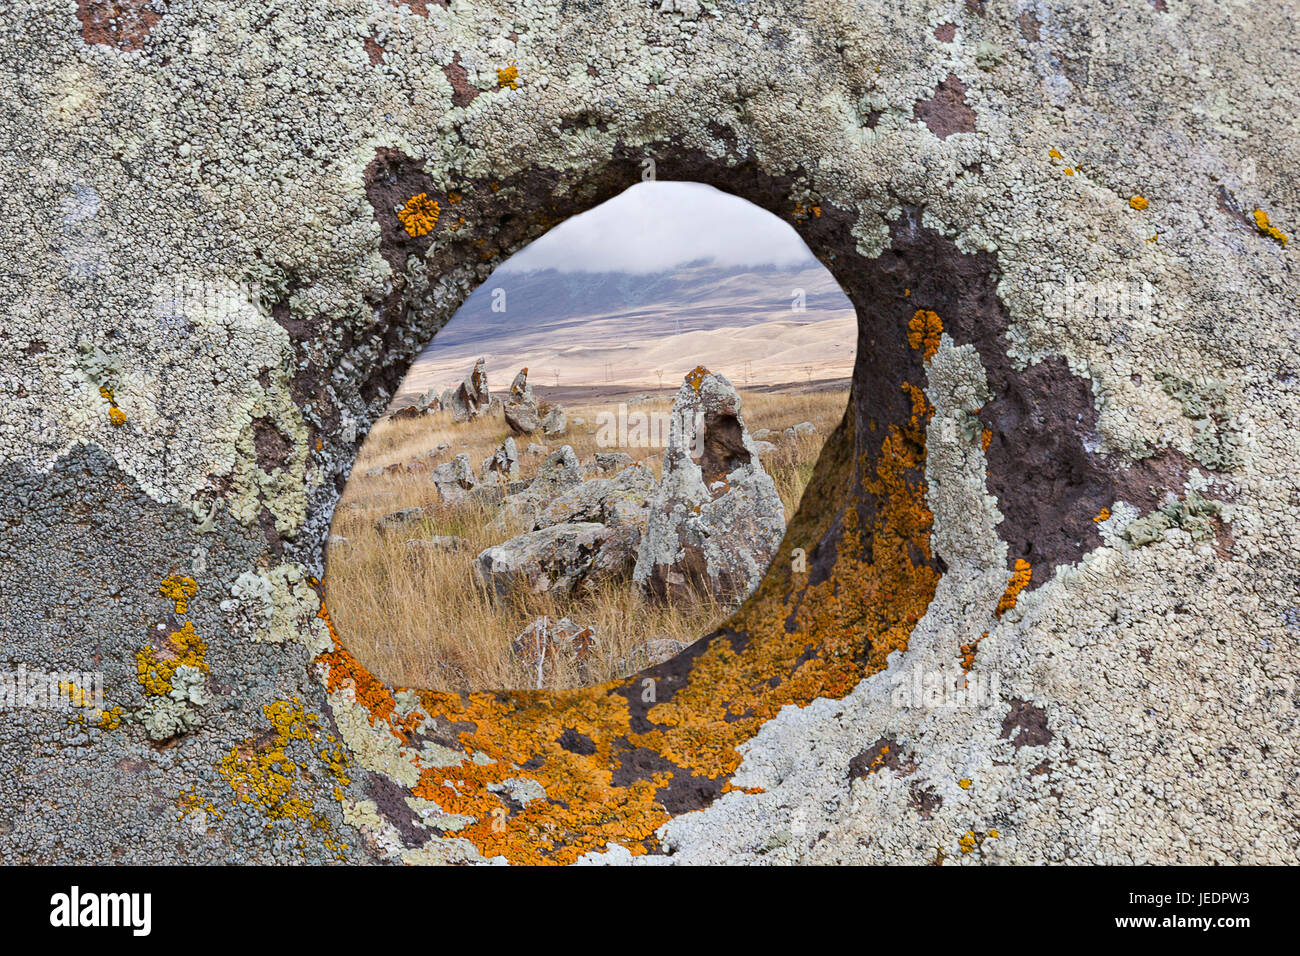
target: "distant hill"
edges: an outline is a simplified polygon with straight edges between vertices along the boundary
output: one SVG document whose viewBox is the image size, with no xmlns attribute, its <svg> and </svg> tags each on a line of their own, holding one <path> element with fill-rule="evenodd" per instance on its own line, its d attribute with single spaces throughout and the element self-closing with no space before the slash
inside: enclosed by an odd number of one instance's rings
<svg viewBox="0 0 1300 956">
<path fill-rule="evenodd" d="M 618 272 L 499 272 L 477 289 L 416 361 L 401 391 L 405 395 L 458 382 L 479 355 L 486 356 L 491 386 L 503 388 L 521 366 L 530 367 L 534 382 L 551 385 L 658 384 L 657 370 L 664 371 L 664 385 L 671 384 L 697 364 L 705 364 L 740 383 L 773 383 L 847 377 L 851 372 L 856 334 L 854 308 L 824 267 L 811 259 L 806 266 L 791 268 L 764 267 L 720 268 L 700 262 L 653 275 Z M 803 289 L 805 312 L 791 310 L 796 289 Z M 497 289 L 504 291 L 505 312 L 492 308 Z"/>
</svg>

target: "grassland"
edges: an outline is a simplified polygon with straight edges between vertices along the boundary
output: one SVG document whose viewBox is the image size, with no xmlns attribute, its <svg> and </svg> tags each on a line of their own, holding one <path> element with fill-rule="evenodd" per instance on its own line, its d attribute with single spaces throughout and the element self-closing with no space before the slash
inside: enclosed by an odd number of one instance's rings
<svg viewBox="0 0 1300 956">
<path fill-rule="evenodd" d="M 385 418 L 376 425 L 359 455 L 334 519 L 324 584 L 332 617 L 348 649 L 373 672 L 398 685 L 454 690 L 533 688 L 539 686 L 538 670 L 514 658 L 510 641 L 538 617 L 565 618 L 596 629 L 598 641 L 592 657 L 582 665 L 561 655 L 547 661 L 540 678 L 541 688 L 558 689 L 594 683 L 631 673 L 668 656 L 709 631 L 725 614 L 725 609 L 708 602 L 666 607 L 649 603 L 629 584 L 612 584 L 581 598 L 560 600 L 528 593 L 495 600 L 477 583 L 472 566 L 477 554 L 511 535 L 490 527 L 497 508 L 473 502 L 453 507 L 440 502 L 428 471 L 459 453 L 467 454 L 476 471 L 510 433 L 500 413 L 457 425 L 443 412 L 412 419 Z M 776 449 L 762 459 L 783 501 L 788 522 L 813 471 L 823 441 L 843 415 L 848 388 L 791 387 L 777 391 L 742 391 L 742 416 L 749 430 L 770 429 Z M 552 451 L 568 443 L 584 463 L 599 451 L 625 451 L 660 473 L 662 449 L 602 448 L 596 441 L 597 412 L 613 409 L 610 402 L 565 403 L 570 425 L 563 438 L 532 439 Z M 385 515 L 412 506 L 427 508 L 424 519 L 390 531 L 379 532 L 375 522 Z M 439 552 L 406 544 L 439 535 L 465 538 L 462 550 Z M 544 454 L 528 454 L 529 438 L 518 439 L 522 477 L 531 479 L 544 460 Z M 805 420 L 816 425 L 816 434 L 783 439 L 781 430 Z M 672 392 L 660 392 L 640 408 L 668 412 Z M 431 456 L 442 442 L 448 447 Z"/>
</svg>

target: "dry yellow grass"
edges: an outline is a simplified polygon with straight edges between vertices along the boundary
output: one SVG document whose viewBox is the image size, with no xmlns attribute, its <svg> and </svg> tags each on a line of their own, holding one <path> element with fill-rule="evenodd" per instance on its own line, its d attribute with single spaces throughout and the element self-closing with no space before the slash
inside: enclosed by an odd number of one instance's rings
<svg viewBox="0 0 1300 956">
<path fill-rule="evenodd" d="M 565 618 L 596 629 L 598 641 L 592 657 L 582 664 L 564 656 L 546 658 L 539 686 L 555 690 L 595 683 L 631 673 L 668 656 L 709 631 L 726 613 L 713 603 L 662 607 L 646 601 L 630 584 L 612 584 L 582 597 L 563 600 L 528 593 L 495 600 L 478 584 L 471 567 L 479 552 L 511 536 L 490 527 L 497 508 L 475 502 L 453 507 L 440 502 L 428 471 L 459 453 L 467 453 L 476 473 L 510 433 L 500 412 L 458 425 L 445 414 L 379 422 L 363 447 L 335 515 L 332 544 L 328 547 L 325 586 L 332 617 L 348 649 L 371 671 L 398 685 L 454 690 L 537 688 L 538 668 L 514 658 L 510 642 L 538 617 Z M 749 430 L 772 429 L 777 451 L 762 459 L 784 502 L 788 522 L 808 481 L 826 435 L 840 422 L 848 390 L 809 391 L 794 389 L 775 393 L 742 391 L 742 414 Z M 597 446 L 596 415 L 614 404 L 566 405 L 570 429 L 561 439 L 534 439 L 552 451 L 568 443 L 584 463 L 598 451 L 624 450 L 660 473 L 662 449 L 613 449 Z M 421 521 L 382 533 L 374 525 L 382 516 L 411 506 L 429 509 Z M 444 553 L 410 547 L 408 541 L 450 534 L 467 540 L 462 550 Z M 517 438 L 522 478 L 532 478 L 546 456 L 527 454 L 529 438 Z M 784 427 L 811 420 L 818 432 L 791 442 L 779 436 Z M 650 411 L 669 411 L 672 396 L 638 407 Z M 449 447 L 432 459 L 427 453 L 445 441 Z M 394 469 L 368 478 L 367 471 L 397 465 Z"/>
</svg>

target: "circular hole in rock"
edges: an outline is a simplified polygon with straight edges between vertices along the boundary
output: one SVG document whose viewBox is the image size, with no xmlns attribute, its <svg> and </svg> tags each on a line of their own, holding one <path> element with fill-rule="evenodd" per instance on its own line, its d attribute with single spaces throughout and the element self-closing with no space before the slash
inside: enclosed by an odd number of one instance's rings
<svg viewBox="0 0 1300 956">
<path fill-rule="evenodd" d="M 331 614 L 350 651 L 371 671 L 396 685 L 448 690 L 565 689 L 623 677 L 673 656 L 722 622 L 757 586 L 813 473 L 823 441 L 843 418 L 853 368 L 857 318 L 849 299 L 789 225 L 751 203 L 698 183 L 643 183 L 559 226 L 517 254 L 480 286 L 416 360 L 362 448 L 335 514 L 327 549 L 326 592 Z"/>
</svg>

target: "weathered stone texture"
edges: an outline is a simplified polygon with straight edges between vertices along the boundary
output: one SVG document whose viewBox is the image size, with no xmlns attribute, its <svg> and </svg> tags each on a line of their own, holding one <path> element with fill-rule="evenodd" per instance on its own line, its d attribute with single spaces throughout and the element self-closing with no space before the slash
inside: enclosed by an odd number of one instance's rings
<svg viewBox="0 0 1300 956">
<path fill-rule="evenodd" d="M 1299 226 L 1294 15 L 1284 2 L 808 3 L 398 4 L 304 0 L 291 6 L 127 3 L 115 24 L 95 2 L 6 9 L 0 78 L 0 562 L 0 666 L 103 672 L 103 707 L 0 710 L 0 857 L 8 861 L 571 860 L 909 862 L 1294 862 L 1300 843 L 1294 788 L 1300 629 L 1300 350 L 1294 234 Z M 853 398 L 765 582 L 725 626 L 643 675 L 560 695 L 447 695 L 386 687 L 349 657 L 318 598 L 324 538 L 355 453 L 414 357 L 491 269 L 543 231 L 637 183 L 650 168 L 659 179 L 693 179 L 743 196 L 793 224 L 853 299 L 860 321 Z M 166 697 L 200 720 L 177 735 L 154 719 Z M 955 669 L 963 697 L 924 690 Z"/>
</svg>

